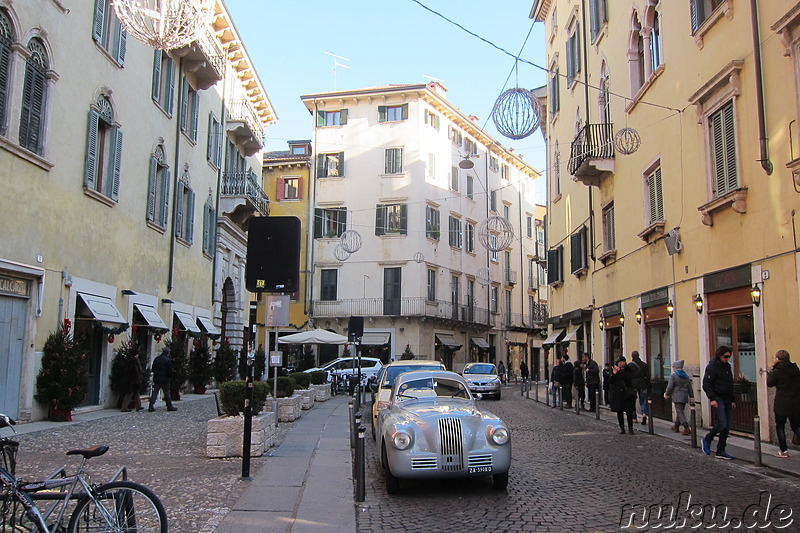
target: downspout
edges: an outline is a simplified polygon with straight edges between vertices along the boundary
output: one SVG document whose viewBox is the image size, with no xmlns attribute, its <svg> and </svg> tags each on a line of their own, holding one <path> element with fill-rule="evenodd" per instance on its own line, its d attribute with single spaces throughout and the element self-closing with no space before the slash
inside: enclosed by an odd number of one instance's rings
<svg viewBox="0 0 800 533">
<path fill-rule="evenodd" d="M 773 165 L 769 158 L 766 132 L 764 106 L 763 79 L 761 60 L 761 52 L 758 19 L 757 0 L 750 0 L 754 59 L 756 82 L 757 113 L 759 134 L 760 156 L 759 162 L 767 175 L 771 175 L 773 171 Z"/>
<path fill-rule="evenodd" d="M 179 159 L 180 145 L 180 105 L 181 89 L 179 81 L 178 86 L 178 103 L 176 111 L 178 115 L 176 122 L 175 155 L 174 161 L 175 169 L 173 180 L 172 227 L 170 238 L 169 265 L 167 293 L 170 293 L 174 287 L 173 282 L 175 255 L 176 228 L 177 196 L 177 187 L 180 177 Z M 179 56 L 176 61 L 176 69 L 177 79 L 181 80 L 181 59 Z"/>
<path fill-rule="evenodd" d="M 317 129 L 316 125 L 317 107 L 317 103 L 315 99 L 312 115 L 312 126 L 313 130 L 312 145 L 309 164 L 309 186 L 314 191 L 309 191 L 308 216 L 309 222 L 306 235 L 307 240 L 307 266 L 308 272 L 305 280 L 307 300 L 306 307 L 306 312 L 313 320 L 313 291 L 314 285 L 311 281 L 315 272 L 315 241 L 313 234 L 316 221 L 314 216 L 317 203 L 317 175 L 315 151 L 317 146 Z"/>
<path fill-rule="evenodd" d="M 584 82 L 585 105 L 586 109 L 585 113 L 586 119 L 586 129 L 589 125 L 589 104 L 590 100 L 589 95 L 588 54 L 588 48 L 589 42 L 587 38 L 586 25 L 586 16 L 585 0 L 582 0 L 581 11 L 584 42 L 583 42 Z M 588 188 L 588 193 L 589 237 L 587 245 L 589 256 L 594 263 L 595 259 L 594 230 L 593 193 L 591 184 Z"/>
<path fill-rule="evenodd" d="M 225 129 L 227 74 L 227 68 L 228 64 L 225 60 L 223 63 L 223 70 L 222 89 L 220 109 L 220 137 L 217 141 L 221 144 L 218 149 L 221 151 L 223 146 L 222 139 Z M 217 284 L 218 261 L 217 247 L 219 232 L 216 227 L 219 224 L 215 222 L 214 260 L 212 266 L 212 306 L 218 289 Z M 216 194 L 217 222 L 220 218 L 219 210 L 221 194 L 221 187 L 223 179 L 223 164 L 224 158 L 221 158 L 217 172 L 217 187 Z M 222 302 L 222 297 L 220 294 L 220 306 Z"/>
</svg>

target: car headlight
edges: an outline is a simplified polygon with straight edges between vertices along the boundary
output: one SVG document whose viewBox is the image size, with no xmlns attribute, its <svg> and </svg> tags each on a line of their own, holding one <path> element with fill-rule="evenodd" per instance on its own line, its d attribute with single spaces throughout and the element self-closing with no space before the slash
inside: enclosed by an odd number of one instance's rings
<svg viewBox="0 0 800 533">
<path fill-rule="evenodd" d="M 492 378 L 489 382 L 491 384 L 498 383 L 500 382 L 499 378 L 495 377 L 496 378 Z"/>
<path fill-rule="evenodd" d="M 508 431 L 505 427 L 489 427 L 489 435 L 493 443 L 497 445 L 503 445 L 509 442 L 510 438 L 510 435 Z"/>
<path fill-rule="evenodd" d="M 413 441 L 411 434 L 403 431 L 396 431 L 392 437 L 392 443 L 395 448 L 399 450 L 405 450 L 410 447 Z"/>
</svg>

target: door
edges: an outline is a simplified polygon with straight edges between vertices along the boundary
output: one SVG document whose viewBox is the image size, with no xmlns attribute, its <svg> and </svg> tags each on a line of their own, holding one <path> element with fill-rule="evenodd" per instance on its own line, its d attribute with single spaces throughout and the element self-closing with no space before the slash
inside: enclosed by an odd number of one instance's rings
<svg viewBox="0 0 800 533">
<path fill-rule="evenodd" d="M 753 323 L 753 316 L 751 310 L 747 310 L 711 316 L 714 345 L 710 348 L 712 355 L 718 346 L 725 345 L 732 348 L 732 357 L 729 361 L 732 367 L 734 379 L 734 400 L 737 406 L 733 411 L 731 429 L 748 433 L 754 433 L 754 417 L 758 415 L 757 402 L 757 371 L 755 355 L 755 339 Z"/>
<path fill-rule="evenodd" d="M 28 303 L 28 299 L 9 297 L 0 297 L 0 371 L 2 387 L 0 391 L 0 412 L 8 414 L 14 418 L 18 417 L 22 360 Z"/>
<path fill-rule="evenodd" d="M 384 306 L 383 315 L 396 316 L 400 315 L 401 303 L 401 268 L 398 267 L 384 268 Z"/>
<path fill-rule="evenodd" d="M 647 323 L 646 334 L 647 360 L 651 375 L 652 385 L 650 397 L 652 404 L 652 415 L 657 418 L 672 420 L 672 402 L 663 398 L 671 371 L 671 354 L 669 320 Z"/>
<path fill-rule="evenodd" d="M 98 405 L 100 400 L 101 377 L 103 357 L 103 344 L 106 338 L 106 334 L 94 327 L 95 321 L 93 320 L 80 319 L 75 321 L 74 338 L 76 343 L 81 343 L 87 353 L 87 357 L 89 362 L 87 374 L 87 397 L 79 406 L 85 406 Z"/>
</svg>

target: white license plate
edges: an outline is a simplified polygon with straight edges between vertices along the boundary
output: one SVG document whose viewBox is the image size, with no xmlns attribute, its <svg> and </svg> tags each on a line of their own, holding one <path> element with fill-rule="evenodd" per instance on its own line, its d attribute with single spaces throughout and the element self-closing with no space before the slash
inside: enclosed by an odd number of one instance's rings
<svg viewBox="0 0 800 533">
<path fill-rule="evenodd" d="M 488 466 L 484 466 L 480 467 L 469 467 L 468 470 L 468 474 L 490 473 L 492 472 L 492 467 Z"/>
</svg>

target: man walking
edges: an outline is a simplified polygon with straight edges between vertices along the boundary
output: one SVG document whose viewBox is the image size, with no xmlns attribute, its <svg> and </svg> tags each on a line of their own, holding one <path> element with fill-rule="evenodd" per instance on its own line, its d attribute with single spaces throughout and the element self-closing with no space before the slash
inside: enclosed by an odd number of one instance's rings
<svg viewBox="0 0 800 533">
<path fill-rule="evenodd" d="M 173 406 L 170 391 L 170 382 L 172 375 L 172 362 L 170 358 L 170 348 L 164 347 L 160 355 L 156 357 L 152 364 L 153 389 L 149 401 L 148 412 L 155 412 L 154 405 L 160 389 L 163 393 L 167 407 L 167 411 L 177 411 L 177 408 Z"/>
<path fill-rule="evenodd" d="M 732 352 L 730 347 L 722 345 L 716 349 L 714 359 L 709 362 L 705 370 L 702 385 L 703 390 L 710 401 L 710 406 L 716 409 L 714 425 L 710 431 L 702 440 L 702 449 L 706 455 L 711 455 L 711 443 L 715 437 L 719 436 L 715 457 L 732 461 L 733 457 L 726 452 L 726 443 L 731 423 L 732 410 L 735 406 L 734 399 L 733 373 L 729 362 Z"/>
<path fill-rule="evenodd" d="M 572 408 L 572 402 L 573 372 L 573 365 L 569 360 L 569 356 L 565 350 L 563 357 L 563 361 L 560 374 L 560 378 L 561 388 L 563 396 L 563 400 L 565 404 L 565 408 Z"/>
<path fill-rule="evenodd" d="M 591 358 L 589 352 L 584 352 L 582 358 L 585 369 L 585 381 L 588 391 L 590 406 L 589 412 L 595 412 L 597 408 L 597 393 L 600 382 L 600 374 L 599 365 L 593 360 Z"/>
<path fill-rule="evenodd" d="M 557 407 L 557 402 L 559 401 L 560 395 L 559 391 L 561 386 L 560 381 L 560 377 L 562 370 L 561 358 L 557 358 L 554 363 L 550 378 L 550 388 L 552 395 L 552 407 Z"/>
<path fill-rule="evenodd" d="M 632 360 L 630 365 L 633 372 L 633 379 L 632 386 L 636 390 L 642 415 L 641 424 L 646 426 L 647 422 L 648 410 L 647 404 L 648 392 L 650 388 L 650 374 L 648 365 L 640 359 L 640 353 L 634 350 L 631 354 Z"/>
<path fill-rule="evenodd" d="M 528 381 L 529 375 L 529 369 L 525 361 L 521 361 L 520 364 L 520 372 L 523 383 Z"/>
<path fill-rule="evenodd" d="M 774 365 L 767 375 L 767 386 L 776 388 L 773 407 L 773 411 L 775 416 L 776 430 L 780 451 L 775 456 L 785 458 L 789 457 L 785 431 L 785 425 L 788 418 L 793 434 L 793 440 L 800 439 L 800 370 L 795 363 L 791 362 L 789 352 L 785 350 L 780 350 L 776 353 Z"/>
</svg>

